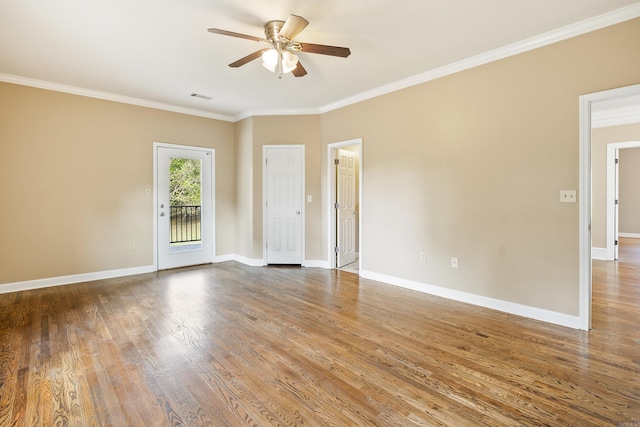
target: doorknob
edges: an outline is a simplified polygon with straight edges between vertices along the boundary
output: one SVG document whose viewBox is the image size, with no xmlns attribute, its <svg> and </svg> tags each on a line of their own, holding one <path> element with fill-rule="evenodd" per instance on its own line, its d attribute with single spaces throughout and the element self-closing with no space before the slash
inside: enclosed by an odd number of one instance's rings
<svg viewBox="0 0 640 427">
<path fill-rule="evenodd" d="M 300 215 L 301 213 L 300 209 L 299 211 L 298 209 L 296 212 L 296 215 Z"/>
<path fill-rule="evenodd" d="M 165 216 L 165 214 L 166 213 L 162 212 L 161 211 L 160 216 Z"/>
</svg>

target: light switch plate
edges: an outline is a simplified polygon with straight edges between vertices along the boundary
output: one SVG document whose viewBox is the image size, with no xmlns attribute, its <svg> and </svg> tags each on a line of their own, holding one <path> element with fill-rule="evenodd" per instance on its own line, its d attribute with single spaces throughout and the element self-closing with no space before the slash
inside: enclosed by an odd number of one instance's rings
<svg viewBox="0 0 640 427">
<path fill-rule="evenodd" d="M 560 190 L 560 202 L 567 203 L 575 203 L 576 201 L 576 190 Z"/>
</svg>

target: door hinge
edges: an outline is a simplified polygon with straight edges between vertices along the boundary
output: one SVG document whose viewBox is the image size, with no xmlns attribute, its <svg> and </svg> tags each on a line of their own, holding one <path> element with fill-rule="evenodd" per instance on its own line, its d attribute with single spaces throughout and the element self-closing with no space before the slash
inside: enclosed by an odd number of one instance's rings
<svg viewBox="0 0 640 427">
<path fill-rule="evenodd" d="M 265 164 L 268 164 L 268 158 L 265 158 Z"/>
<path fill-rule="evenodd" d="M 336 209 L 339 209 L 339 204 L 337 201 L 334 205 L 335 210 Z"/>
<path fill-rule="evenodd" d="M 617 164 L 619 163 L 619 159 L 617 157 L 615 160 L 616 165 Z"/>
<path fill-rule="evenodd" d="M 339 165 L 339 160 L 337 157 L 335 160 L 334 158 L 334 163 L 335 165 Z"/>
<path fill-rule="evenodd" d="M 616 199 L 615 202 L 616 206 L 617 205 L 619 204 L 619 200 Z"/>
<path fill-rule="evenodd" d="M 339 252 L 339 248 L 337 245 L 334 249 L 335 253 L 338 254 Z"/>
<path fill-rule="evenodd" d="M 618 240 L 615 240 L 614 245 L 618 245 Z"/>
</svg>

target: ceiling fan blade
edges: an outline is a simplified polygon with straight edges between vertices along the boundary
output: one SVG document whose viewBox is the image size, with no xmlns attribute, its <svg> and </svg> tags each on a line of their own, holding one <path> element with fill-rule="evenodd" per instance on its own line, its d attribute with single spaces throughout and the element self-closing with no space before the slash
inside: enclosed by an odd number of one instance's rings
<svg viewBox="0 0 640 427">
<path fill-rule="evenodd" d="M 306 75 L 307 73 L 306 69 L 303 67 L 300 61 L 299 60 L 296 67 L 292 72 L 292 74 L 296 77 L 302 77 Z"/>
<path fill-rule="evenodd" d="M 302 52 L 319 54 L 328 55 L 346 58 L 351 54 L 350 49 L 345 47 L 340 47 L 307 43 L 299 42 L 300 49 Z"/>
<path fill-rule="evenodd" d="M 262 49 L 257 51 L 242 58 L 228 65 L 231 67 L 236 68 L 241 66 L 260 57 L 266 49 Z"/>
<path fill-rule="evenodd" d="M 259 42 L 263 40 L 261 38 L 249 35 L 238 33 L 220 29 L 214 28 L 210 28 L 209 27 L 208 32 L 216 34 L 225 35 L 235 37 L 242 38 Z"/>
<path fill-rule="evenodd" d="M 290 15 L 287 19 L 279 32 L 279 36 L 285 38 L 290 41 L 294 39 L 309 23 L 306 19 L 296 15 Z"/>
</svg>

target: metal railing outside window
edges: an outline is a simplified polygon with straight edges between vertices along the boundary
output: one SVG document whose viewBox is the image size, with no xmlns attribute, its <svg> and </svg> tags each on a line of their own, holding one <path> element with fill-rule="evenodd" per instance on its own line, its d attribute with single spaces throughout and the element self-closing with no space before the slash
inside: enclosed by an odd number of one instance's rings
<svg viewBox="0 0 640 427">
<path fill-rule="evenodd" d="M 201 240 L 201 206 L 170 206 L 171 218 L 170 243 L 196 242 Z"/>
</svg>

